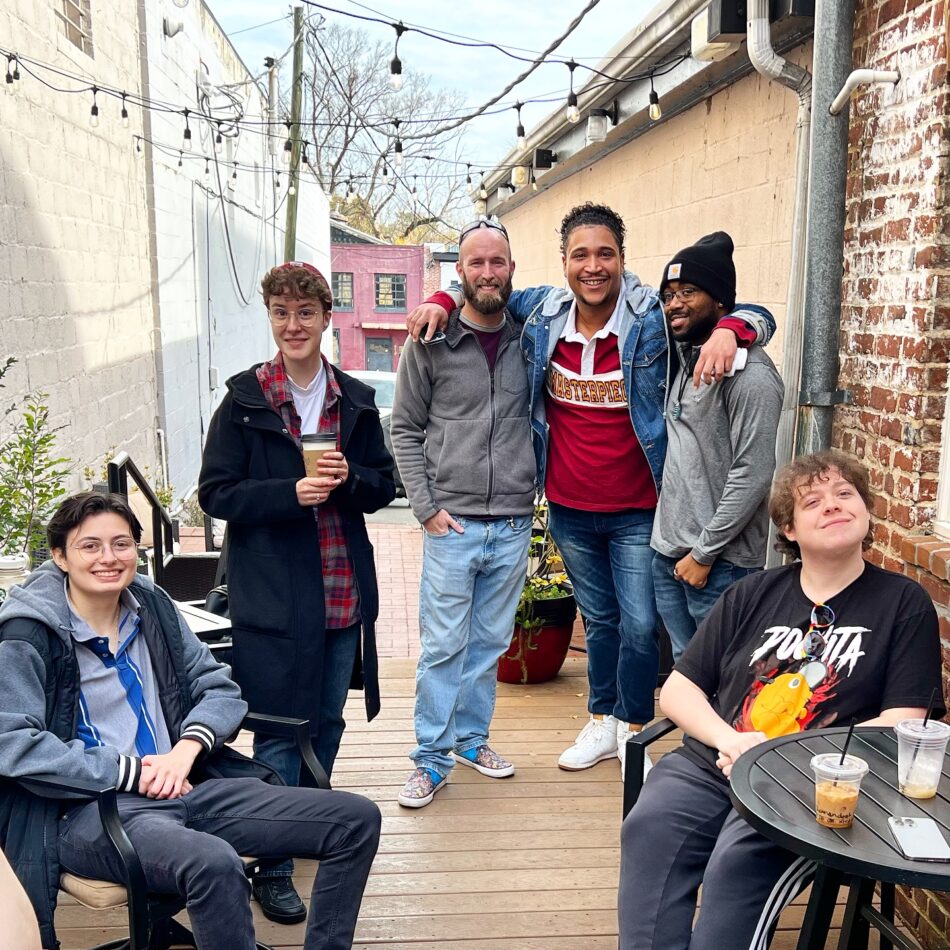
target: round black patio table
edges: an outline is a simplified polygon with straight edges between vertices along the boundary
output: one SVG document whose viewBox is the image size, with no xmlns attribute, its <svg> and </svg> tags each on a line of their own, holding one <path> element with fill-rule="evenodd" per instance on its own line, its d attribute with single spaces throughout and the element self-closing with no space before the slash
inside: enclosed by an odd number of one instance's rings
<svg viewBox="0 0 950 950">
<path fill-rule="evenodd" d="M 824 947 L 839 888 L 845 882 L 852 884 L 839 947 L 867 947 L 868 922 L 879 928 L 888 940 L 902 947 L 914 948 L 892 925 L 894 883 L 944 891 L 950 890 L 950 864 L 910 861 L 902 856 L 886 822 L 890 816 L 932 817 L 950 843 L 950 764 L 945 763 L 937 796 L 929 800 L 912 800 L 900 794 L 897 784 L 897 740 L 891 727 L 857 727 L 848 752 L 867 760 L 870 769 L 863 781 L 854 823 L 849 829 L 830 829 L 816 823 L 814 807 L 814 776 L 809 764 L 813 755 L 842 749 L 847 728 L 812 730 L 768 741 L 741 755 L 732 771 L 730 785 L 734 808 L 760 833 L 791 851 L 817 862 L 817 870 L 797 950 L 820 950 Z M 882 889 L 882 914 L 871 907 L 870 900 L 877 880 L 889 886 Z"/>
</svg>

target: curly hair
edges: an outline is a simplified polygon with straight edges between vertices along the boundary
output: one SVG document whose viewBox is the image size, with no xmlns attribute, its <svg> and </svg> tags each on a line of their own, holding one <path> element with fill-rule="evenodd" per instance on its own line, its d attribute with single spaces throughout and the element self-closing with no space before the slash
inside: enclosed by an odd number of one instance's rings
<svg viewBox="0 0 950 950">
<path fill-rule="evenodd" d="M 590 202 L 586 202 L 571 209 L 562 220 L 560 230 L 560 248 L 562 255 L 565 254 L 570 234 L 579 227 L 594 226 L 602 226 L 608 228 L 612 233 L 622 256 L 624 252 L 624 244 L 626 229 L 623 221 L 619 214 L 607 206 Z"/>
<path fill-rule="evenodd" d="M 855 488 L 870 513 L 872 501 L 867 470 L 856 460 L 836 450 L 827 450 L 794 459 L 777 473 L 769 500 L 769 514 L 777 529 L 776 551 L 800 560 L 801 552 L 798 543 L 786 537 L 782 530 L 793 524 L 796 499 L 804 489 L 808 488 L 817 480 L 827 480 L 831 469 L 836 470 L 842 478 Z M 873 539 L 871 527 L 861 545 L 865 550 L 870 547 Z"/>
<path fill-rule="evenodd" d="M 133 511 L 124 497 L 118 494 L 87 491 L 70 496 L 61 503 L 49 521 L 47 528 L 47 539 L 50 550 L 64 550 L 69 533 L 91 516 L 106 513 L 114 513 L 128 523 L 131 536 L 138 543 L 142 536 L 142 527 Z"/>
<path fill-rule="evenodd" d="M 326 280 L 315 269 L 280 265 L 269 270 L 262 280 L 261 287 L 265 307 L 269 306 L 270 298 L 274 296 L 287 296 L 298 299 L 310 298 L 319 300 L 325 312 L 332 310 L 333 298 Z"/>
</svg>

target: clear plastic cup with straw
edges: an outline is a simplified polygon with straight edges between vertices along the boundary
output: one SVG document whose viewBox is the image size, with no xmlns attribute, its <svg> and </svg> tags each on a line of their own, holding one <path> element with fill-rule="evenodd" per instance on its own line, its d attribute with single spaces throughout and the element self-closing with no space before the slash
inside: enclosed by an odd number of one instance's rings
<svg viewBox="0 0 950 950">
<path fill-rule="evenodd" d="M 936 795 L 944 766 L 947 747 L 950 736 L 950 726 L 941 722 L 928 719 L 904 719 L 894 727 L 898 740 L 898 781 L 900 792 L 907 797 L 918 799 L 929 799 Z"/>
<path fill-rule="evenodd" d="M 859 757 L 832 752 L 814 756 L 810 763 L 815 775 L 815 810 L 818 823 L 828 828 L 848 828 L 852 823 L 859 797 L 861 782 L 868 771 L 868 763 Z"/>
</svg>

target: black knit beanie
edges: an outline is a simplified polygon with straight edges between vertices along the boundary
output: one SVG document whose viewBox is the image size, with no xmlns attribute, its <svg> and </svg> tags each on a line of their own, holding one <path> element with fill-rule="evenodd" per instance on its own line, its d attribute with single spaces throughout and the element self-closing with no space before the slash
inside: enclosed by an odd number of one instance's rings
<svg viewBox="0 0 950 950">
<path fill-rule="evenodd" d="M 730 310 L 734 307 L 736 291 L 736 273 L 732 257 L 734 246 L 732 239 L 726 232 L 718 231 L 701 238 L 694 244 L 679 251 L 665 267 L 659 290 L 661 295 L 671 280 L 690 283 L 710 294 L 714 299 Z"/>
</svg>

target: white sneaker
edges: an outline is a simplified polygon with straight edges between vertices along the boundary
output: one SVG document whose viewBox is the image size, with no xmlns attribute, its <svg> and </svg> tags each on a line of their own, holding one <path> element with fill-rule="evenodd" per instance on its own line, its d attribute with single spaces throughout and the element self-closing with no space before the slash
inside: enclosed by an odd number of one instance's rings
<svg viewBox="0 0 950 950">
<path fill-rule="evenodd" d="M 630 737 L 638 734 L 640 730 L 636 730 L 630 731 L 628 723 L 617 720 L 617 755 L 620 761 L 621 771 L 621 777 L 625 777 L 626 751 L 626 745 Z M 652 767 L 652 762 L 648 753 L 644 757 L 643 780 L 645 781 Z"/>
<path fill-rule="evenodd" d="M 592 717 L 579 733 L 574 744 L 561 755 L 558 761 L 558 766 L 563 769 L 573 771 L 586 769 L 601 761 L 617 756 L 617 720 L 612 716 L 607 715 L 602 720 Z"/>
</svg>

